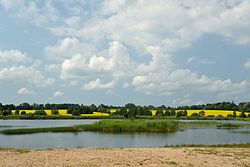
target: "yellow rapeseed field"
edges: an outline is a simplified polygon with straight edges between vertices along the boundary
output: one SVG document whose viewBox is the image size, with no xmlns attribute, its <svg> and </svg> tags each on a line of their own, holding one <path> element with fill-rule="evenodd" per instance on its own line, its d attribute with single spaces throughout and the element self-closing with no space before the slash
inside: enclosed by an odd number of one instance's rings
<svg viewBox="0 0 250 167">
<path fill-rule="evenodd" d="M 97 112 L 93 112 L 93 114 L 81 114 L 81 116 L 109 116 L 109 114 L 105 113 Z M 60 109 L 58 110 L 59 114 L 59 115 L 66 116 L 70 116 L 73 114 L 67 114 L 67 110 L 65 109 Z M 27 113 L 25 114 L 33 113 L 31 114 L 35 113 L 36 110 L 23 110 L 19 110 L 19 114 L 21 114 L 22 111 L 24 111 Z M 52 115 L 51 110 L 44 110 L 47 114 L 48 115 Z M 12 110 L 12 113 L 15 114 L 15 110 Z"/>
<path fill-rule="evenodd" d="M 233 114 L 233 111 L 227 110 L 187 110 L 188 116 L 190 116 L 194 113 L 198 113 L 199 115 L 199 112 L 203 111 L 205 112 L 205 116 L 213 115 L 214 116 L 222 115 L 222 116 L 226 117 L 230 114 L 234 115 Z M 92 114 L 81 114 L 81 116 L 108 116 L 111 114 L 99 112 L 95 112 Z M 71 114 L 67 114 L 67 110 L 65 109 L 58 109 L 59 115 L 66 116 L 71 116 Z M 27 115 L 28 114 L 31 113 L 35 113 L 36 110 L 18 110 L 20 115 L 22 111 L 25 111 Z M 152 116 L 155 116 L 157 111 L 158 110 L 151 110 Z M 51 110 L 44 110 L 47 114 L 48 115 L 52 115 Z M 113 113 L 117 111 L 116 109 L 109 109 L 110 113 Z M 237 111 L 236 110 L 236 115 L 239 116 L 241 115 L 241 112 Z M 13 115 L 15 112 L 15 110 L 12 110 Z M 176 112 L 180 111 L 182 110 L 176 110 Z M 163 112 L 165 112 L 164 110 Z"/>
<path fill-rule="evenodd" d="M 187 110 L 188 116 L 190 116 L 194 113 L 198 113 L 199 115 L 199 112 L 203 111 L 205 112 L 205 116 L 213 115 L 214 116 L 223 115 L 221 116 L 226 117 L 229 115 L 227 114 L 232 114 L 232 116 L 234 111 L 228 110 Z M 237 111 L 236 110 L 236 115 L 239 116 L 241 115 L 241 112 Z M 176 112 L 180 111 L 181 110 L 176 110 Z"/>
</svg>

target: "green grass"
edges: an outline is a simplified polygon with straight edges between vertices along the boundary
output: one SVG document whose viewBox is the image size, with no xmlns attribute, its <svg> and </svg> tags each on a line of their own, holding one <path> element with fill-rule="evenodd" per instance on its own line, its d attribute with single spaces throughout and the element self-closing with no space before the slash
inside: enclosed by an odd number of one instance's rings
<svg viewBox="0 0 250 167">
<path fill-rule="evenodd" d="M 21 148 L 8 148 L 0 147 L 0 151 L 14 151 L 20 153 L 27 153 L 31 151 L 32 150 Z"/>
<path fill-rule="evenodd" d="M 232 123 L 219 123 L 215 126 L 217 126 L 217 128 L 230 128 L 228 129 L 233 128 L 238 128 L 243 126 L 243 125 Z"/>
<path fill-rule="evenodd" d="M 173 132 L 177 130 L 178 128 L 179 123 L 175 121 L 165 120 L 138 120 L 134 119 L 136 120 L 103 120 L 99 122 L 97 122 L 91 125 L 88 125 L 78 126 L 81 127 L 85 130 L 92 131 L 114 132 Z"/>
<path fill-rule="evenodd" d="M 80 125 L 68 127 L 60 127 L 38 128 L 30 128 L 12 129 L 8 129 L 0 131 L 0 133 L 7 135 L 29 134 L 37 133 L 52 132 L 72 132 L 91 131 L 110 132 L 114 133 L 125 132 L 175 132 L 178 128 L 179 123 L 175 121 L 163 120 L 103 120 L 101 121 L 93 123 L 95 124 L 85 125 Z"/>
</svg>

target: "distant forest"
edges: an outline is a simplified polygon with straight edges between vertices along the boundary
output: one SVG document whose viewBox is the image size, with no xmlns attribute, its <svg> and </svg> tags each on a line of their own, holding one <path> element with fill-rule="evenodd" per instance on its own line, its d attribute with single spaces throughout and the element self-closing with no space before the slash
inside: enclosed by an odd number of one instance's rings
<svg viewBox="0 0 250 167">
<path fill-rule="evenodd" d="M 9 110 L 50 110 L 66 109 L 70 111 L 76 110 L 80 109 L 86 111 L 85 113 L 91 113 L 96 111 L 101 112 L 106 112 L 110 110 L 111 109 L 126 109 L 135 108 L 139 109 L 141 108 L 145 110 L 145 109 L 152 110 L 164 109 L 173 110 L 226 110 L 239 111 L 250 112 L 250 102 L 244 102 L 237 104 L 233 102 L 217 102 L 219 103 L 207 104 L 201 104 L 197 105 L 185 106 L 172 107 L 163 105 L 159 106 L 148 105 L 146 106 L 142 106 L 131 103 L 129 103 L 123 106 L 119 106 L 107 105 L 102 104 L 98 106 L 94 104 L 91 105 L 75 104 L 66 103 L 62 104 L 35 104 L 23 103 L 19 105 L 9 104 L 4 104 L 0 103 L 0 111 Z"/>
</svg>

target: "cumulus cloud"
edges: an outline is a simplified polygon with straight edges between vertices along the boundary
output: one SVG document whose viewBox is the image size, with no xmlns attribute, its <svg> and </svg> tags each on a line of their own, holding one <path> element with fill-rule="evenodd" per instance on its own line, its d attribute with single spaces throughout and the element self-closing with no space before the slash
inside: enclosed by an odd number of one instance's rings
<svg viewBox="0 0 250 167">
<path fill-rule="evenodd" d="M 114 87 L 116 82 L 114 80 L 110 82 L 106 83 L 102 83 L 100 79 L 99 78 L 95 79 L 97 80 L 91 81 L 88 83 L 83 85 L 82 88 L 83 89 L 89 90 L 100 89 L 110 89 Z"/>
<path fill-rule="evenodd" d="M 250 59 L 247 59 L 246 64 L 245 62 L 244 66 L 246 69 L 250 69 Z"/>
<path fill-rule="evenodd" d="M 238 45 L 248 45 L 250 42 L 250 1 L 246 0 L 239 1 L 233 0 L 193 1 L 152 0 L 144 1 L 104 0 L 99 5 L 95 5 L 95 10 L 91 10 L 84 13 L 78 8 L 76 8 L 78 2 L 68 1 L 63 1 L 62 6 L 67 13 L 67 18 L 61 13 L 57 9 L 52 1 L 46 1 L 44 7 L 40 9 L 37 2 L 27 3 L 27 12 L 21 13 L 18 9 L 18 15 L 27 19 L 36 17 L 39 23 L 52 21 L 51 25 L 46 24 L 46 28 L 53 34 L 62 38 L 54 45 L 47 46 L 44 51 L 48 58 L 59 61 L 60 65 L 60 78 L 63 80 L 78 80 L 82 81 L 93 80 L 88 83 L 83 86 L 84 89 L 112 88 L 115 84 L 114 80 L 124 79 L 126 83 L 131 79 L 131 84 L 136 90 L 144 92 L 147 94 L 168 95 L 199 94 L 209 93 L 215 96 L 228 94 L 233 95 L 238 94 L 246 90 L 248 86 L 247 81 L 232 82 L 231 79 L 216 79 L 185 68 L 179 68 L 172 60 L 178 50 L 191 46 L 193 42 L 200 38 L 206 34 L 214 34 L 223 38 L 230 43 Z M 103 78 L 112 78 L 112 82 L 102 83 Z M 137 61 L 142 57 L 149 56 L 149 61 Z M 206 63 L 213 64 L 216 62 L 210 61 L 200 61 L 199 63 Z M 187 64 L 196 60 L 192 57 L 187 60 Z M 246 62 L 245 67 L 249 69 L 249 62 Z M 86 2 L 81 5 L 91 5 Z M 86 14 L 88 17 L 81 17 Z M 106 43 L 111 43 L 108 47 Z M 56 67 L 51 65 L 49 68 Z M 180 103 L 181 100 L 176 100 Z"/>
<path fill-rule="evenodd" d="M 66 58 L 70 58 L 75 55 L 78 54 L 84 54 L 85 56 L 88 55 L 90 56 L 93 51 L 93 46 L 89 44 L 82 43 L 76 38 L 67 37 L 63 39 L 60 39 L 56 45 L 54 46 L 47 46 L 45 49 L 45 53 L 47 56 L 49 58 L 53 60 L 63 60 Z"/>
<path fill-rule="evenodd" d="M 31 59 L 27 57 L 27 55 L 18 50 L 13 50 L 14 49 L 10 50 L 0 50 L 0 60 L 1 66 L 12 64 L 20 64 L 20 63 L 22 64 L 30 61 Z"/>
<path fill-rule="evenodd" d="M 30 95 L 34 94 L 34 91 L 30 90 L 27 88 L 22 88 L 18 90 L 18 94 L 23 95 Z"/>
<path fill-rule="evenodd" d="M 110 75 L 114 77 L 121 77 L 131 75 L 133 72 L 134 64 L 129 55 L 125 46 L 124 46 L 118 42 L 115 41 L 110 44 L 109 50 L 105 51 L 103 57 L 102 55 L 98 56 L 95 55 L 88 59 L 84 55 L 80 54 L 75 55 L 70 59 L 65 59 L 62 65 L 61 75 L 61 79 L 74 79 L 85 78 L 93 74 L 101 76 L 101 75 L 106 74 Z"/>
<path fill-rule="evenodd" d="M 60 91 L 56 91 L 53 95 L 53 98 L 60 97 L 64 95 L 64 93 Z"/>
<path fill-rule="evenodd" d="M 188 69 L 179 69 L 174 66 L 169 59 L 169 57 L 162 54 L 160 48 L 152 48 L 148 51 L 151 52 L 153 58 L 152 58 L 151 62 L 147 65 L 140 66 L 137 70 L 138 74 L 133 77 L 132 85 L 134 85 L 137 90 L 145 92 L 147 94 L 169 95 L 176 94 L 187 94 L 194 93 L 192 94 L 213 93 L 219 95 L 229 94 L 233 95 L 241 93 L 248 88 L 248 84 L 245 80 L 239 83 L 232 83 L 231 79 L 224 80 L 220 80 L 212 79 L 204 75 L 200 75 Z M 170 61 L 167 63 L 165 62 Z"/>
<path fill-rule="evenodd" d="M 35 84 L 35 85 L 44 87 L 45 86 L 53 85 L 55 80 L 52 78 L 50 78 L 46 79 L 41 73 L 41 72 L 32 67 L 27 67 L 20 65 L 22 66 L 14 66 L 7 68 L 9 67 L 4 68 L 0 68 L 0 81 L 3 82 L 19 82 L 21 81 Z"/>
</svg>

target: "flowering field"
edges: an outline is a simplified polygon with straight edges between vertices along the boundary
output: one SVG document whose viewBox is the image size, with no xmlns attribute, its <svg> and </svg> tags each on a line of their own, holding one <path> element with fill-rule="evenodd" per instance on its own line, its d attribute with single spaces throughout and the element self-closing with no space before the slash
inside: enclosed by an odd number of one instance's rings
<svg viewBox="0 0 250 167">
<path fill-rule="evenodd" d="M 227 115 L 229 114 L 233 115 L 233 112 L 235 111 L 227 110 L 187 110 L 188 116 L 190 116 L 194 113 L 198 113 L 199 115 L 199 112 L 203 111 L 205 112 L 205 116 L 213 115 L 216 116 L 221 115 L 225 117 L 229 116 Z M 236 115 L 239 116 L 240 116 L 241 112 L 237 111 L 236 110 Z M 177 111 L 178 113 L 178 110 Z"/>
<path fill-rule="evenodd" d="M 109 116 L 109 114 L 105 113 L 97 112 L 93 112 L 93 114 L 81 114 L 81 116 Z M 72 114 L 67 114 L 67 110 L 65 109 L 60 109 L 58 110 L 59 114 L 57 115 L 68 116 L 72 116 Z M 35 113 L 36 110 L 23 110 L 19 110 L 19 114 L 21 114 L 22 111 L 24 111 L 27 113 L 25 114 L 33 113 L 31 114 Z M 51 110 L 44 110 L 47 114 L 48 115 L 52 115 Z M 15 110 L 12 110 L 12 114 L 15 114 Z"/>
</svg>

